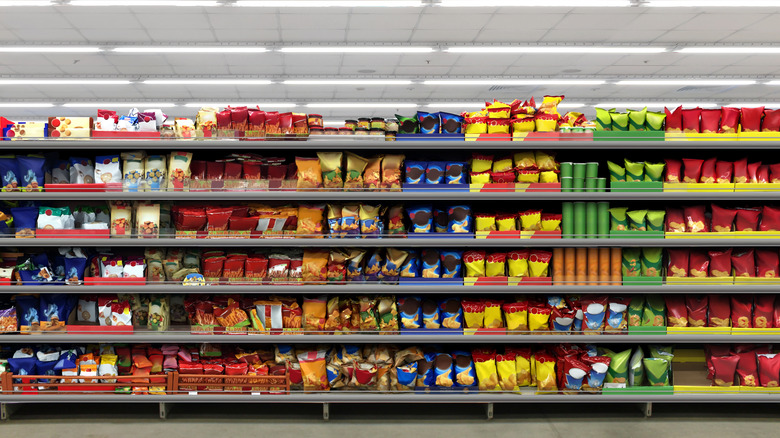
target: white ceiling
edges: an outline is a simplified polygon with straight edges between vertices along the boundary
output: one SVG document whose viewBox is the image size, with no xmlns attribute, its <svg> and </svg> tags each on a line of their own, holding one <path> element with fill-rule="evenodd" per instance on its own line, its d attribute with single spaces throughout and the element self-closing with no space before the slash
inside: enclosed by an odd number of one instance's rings
<svg viewBox="0 0 780 438">
<path fill-rule="evenodd" d="M 293 44 L 400 44 L 446 46 L 458 44 L 647 44 L 671 48 L 692 45 L 776 44 L 780 37 L 780 12 L 774 9 L 737 8 L 440 8 L 393 8 L 281 9 L 222 7 L 211 8 L 54 6 L 34 8 L 0 8 L 0 45 L 31 45 L 72 44 L 85 45 L 256 44 L 275 47 Z M 631 55 L 595 54 L 582 55 L 540 54 L 455 54 L 440 52 L 425 54 L 285 54 L 276 52 L 252 54 L 121 54 L 108 51 L 97 53 L 51 54 L 1 53 L 0 76 L 7 78 L 102 76 L 138 80 L 149 77 L 214 76 L 229 78 L 237 75 L 275 79 L 298 77 L 371 77 L 415 79 L 427 77 L 572 77 L 596 79 L 717 76 L 769 79 L 780 77 L 777 55 L 709 55 L 670 53 Z M 493 89 L 489 86 L 322 86 L 263 85 L 253 86 L 168 86 L 135 84 L 112 86 L 0 86 L 0 101 L 54 102 L 100 100 L 217 101 L 252 100 L 308 102 L 313 100 L 426 102 L 447 100 L 468 101 L 538 97 L 547 94 L 565 94 L 569 102 L 661 99 L 679 101 L 719 101 L 780 100 L 780 88 L 763 85 L 731 87 L 602 86 L 540 86 Z M 93 109 L 12 109 L 14 116 L 93 114 Z M 388 114 L 393 110 L 346 110 L 319 110 L 333 116 Z M 194 108 L 172 108 L 167 112 L 192 117 Z"/>
</svg>

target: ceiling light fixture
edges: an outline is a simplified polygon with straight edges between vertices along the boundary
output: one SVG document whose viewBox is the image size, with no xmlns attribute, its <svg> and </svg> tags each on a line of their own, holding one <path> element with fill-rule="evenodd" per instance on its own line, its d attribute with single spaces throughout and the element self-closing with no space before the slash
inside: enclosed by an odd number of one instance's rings
<svg viewBox="0 0 780 438">
<path fill-rule="evenodd" d="M 5 1 L 0 1 L 0 7 L 33 7 L 50 6 L 54 5 L 52 1 L 28 1 L 12 0 L 8 1 L 4 0 Z"/>
<path fill-rule="evenodd" d="M 340 47 L 316 46 L 311 47 L 284 47 L 278 50 L 283 53 L 405 53 L 430 53 L 434 51 L 434 48 L 430 47 L 387 46 L 344 46 Z"/>
<path fill-rule="evenodd" d="M 128 80 L 114 80 L 92 79 L 0 79 L 0 85 L 124 85 L 132 83 Z"/>
<path fill-rule="evenodd" d="M 148 80 L 145 80 L 141 83 L 149 85 L 268 85 L 274 83 L 270 80 L 240 79 L 152 79 Z"/>
<path fill-rule="evenodd" d="M 454 53 L 478 53 L 482 54 L 503 53 L 538 54 L 582 53 L 595 54 L 649 54 L 666 52 L 668 48 L 662 47 L 601 47 L 579 46 L 552 46 L 548 47 L 542 46 L 465 46 L 461 47 L 452 47 L 445 50 L 445 52 Z"/>
<path fill-rule="evenodd" d="M 652 7 L 704 7 L 708 8 L 717 7 L 774 7 L 772 8 L 780 7 L 780 1 L 776 0 L 748 0 L 732 2 L 728 1 L 696 0 L 649 0 L 644 2 L 641 6 Z"/>
<path fill-rule="evenodd" d="M 367 80 L 357 79 L 355 80 L 286 80 L 281 83 L 285 85 L 373 85 L 377 86 L 388 85 L 407 85 L 412 84 L 412 80 Z"/>
<path fill-rule="evenodd" d="M 56 106 L 52 103 L 6 103 L 0 102 L 0 108 L 47 108 Z"/>
<path fill-rule="evenodd" d="M 780 102 L 773 103 L 751 102 L 740 103 L 739 101 L 735 103 L 731 103 L 725 104 L 722 106 L 741 107 L 766 107 L 775 108 L 780 107 Z"/>
<path fill-rule="evenodd" d="M 98 47 L 78 46 L 0 46 L 0 52 L 9 53 L 89 53 L 102 51 L 102 49 Z"/>
<path fill-rule="evenodd" d="M 361 0 L 293 0 L 276 1 L 254 0 L 239 0 L 234 3 L 233 6 L 244 7 L 263 7 L 286 8 L 312 8 L 335 7 L 344 7 L 348 8 L 357 7 L 422 7 L 426 5 L 420 0 L 367 0 L 369 1 Z"/>
<path fill-rule="evenodd" d="M 521 1 L 513 0 L 486 0 L 482 1 L 464 0 L 441 0 L 438 6 L 447 7 L 579 7 L 630 7 L 632 3 L 628 0 L 585 0 L 581 1 L 571 0 L 525 0 Z"/>
<path fill-rule="evenodd" d="M 780 80 L 773 80 L 766 83 L 768 85 L 780 85 Z"/>
<path fill-rule="evenodd" d="M 305 106 L 311 108 L 413 108 L 419 105 L 415 103 L 310 103 Z"/>
<path fill-rule="evenodd" d="M 426 107 L 443 108 L 481 108 L 485 106 L 485 102 L 440 102 L 436 103 L 430 103 L 425 105 Z"/>
<path fill-rule="evenodd" d="M 120 6 L 127 7 L 150 6 L 163 6 L 186 7 L 210 7 L 221 6 L 221 2 L 214 0 L 135 0 L 131 1 L 119 0 L 71 0 L 66 5 L 75 6 Z"/>
<path fill-rule="evenodd" d="M 716 80 L 683 79 L 679 80 L 625 80 L 616 82 L 617 85 L 630 85 L 653 86 L 684 86 L 688 85 L 695 86 L 729 86 L 752 85 L 758 82 L 755 80 Z"/>
<path fill-rule="evenodd" d="M 780 47 L 755 47 L 746 46 L 742 47 L 686 47 L 675 51 L 678 53 L 689 54 L 776 54 L 780 53 Z"/>
<path fill-rule="evenodd" d="M 194 102 L 184 104 L 185 107 L 195 108 L 210 107 L 217 107 L 240 106 L 254 106 L 270 108 L 292 108 L 297 106 L 297 104 L 288 102 L 270 102 L 248 103 L 243 102 L 235 103 L 237 102 L 229 103 L 218 103 L 210 102 L 204 103 Z"/>
<path fill-rule="evenodd" d="M 270 51 L 266 48 L 262 47 L 241 46 L 237 47 L 188 47 L 166 46 L 158 47 L 119 47 L 112 49 L 113 52 L 124 53 L 264 53 Z"/>
<path fill-rule="evenodd" d="M 114 108 L 118 107 L 123 108 L 133 108 L 137 107 L 152 108 L 168 108 L 178 106 L 174 103 L 166 102 L 91 102 L 85 102 L 81 103 L 78 102 L 74 103 L 66 103 L 62 105 L 63 107 L 80 108 L 93 108 L 105 107 Z"/>
<path fill-rule="evenodd" d="M 709 108 L 719 106 L 714 103 L 703 103 L 691 102 L 687 103 L 665 102 L 648 102 L 644 103 L 632 102 L 616 102 L 614 103 L 598 103 L 590 106 L 602 108 L 642 108 L 646 107 L 651 108 L 675 108 L 680 106 L 687 107 L 694 107 Z"/>
<path fill-rule="evenodd" d="M 523 79 L 519 80 L 428 80 L 421 82 L 425 85 L 461 85 L 465 86 L 504 85 L 597 85 L 604 84 L 606 80 L 590 80 L 568 79 Z"/>
</svg>

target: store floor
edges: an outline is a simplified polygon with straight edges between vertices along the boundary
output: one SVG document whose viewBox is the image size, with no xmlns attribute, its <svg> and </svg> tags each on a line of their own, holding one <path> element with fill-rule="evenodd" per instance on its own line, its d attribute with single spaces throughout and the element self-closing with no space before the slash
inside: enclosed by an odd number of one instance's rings
<svg viewBox="0 0 780 438">
<path fill-rule="evenodd" d="M 253 426 L 262 427 L 256 431 L 269 430 L 275 438 L 315 436 L 326 438 L 368 433 L 373 436 L 395 436 L 413 431 L 416 436 L 467 436 L 516 437 L 521 430 L 524 436 L 565 437 L 604 433 L 620 437 L 655 438 L 671 434 L 688 438 L 720 436 L 740 436 L 752 433 L 772 436 L 778 429 L 777 405 L 655 405 L 653 417 L 645 419 L 637 407 L 630 405 L 536 405 L 496 406 L 494 420 L 485 420 L 481 406 L 443 405 L 331 406 L 331 421 L 321 421 L 321 407 L 314 405 L 280 405 L 276 406 L 254 405 L 175 405 L 166 421 L 157 419 L 157 405 L 139 405 L 129 406 L 83 405 L 29 405 L 18 408 L 10 421 L 0 423 L 0 436 L 7 438 L 38 436 L 70 438 L 75 432 L 81 437 L 137 438 L 141 436 L 163 436 L 167 438 L 182 438 L 223 436 Z"/>
</svg>

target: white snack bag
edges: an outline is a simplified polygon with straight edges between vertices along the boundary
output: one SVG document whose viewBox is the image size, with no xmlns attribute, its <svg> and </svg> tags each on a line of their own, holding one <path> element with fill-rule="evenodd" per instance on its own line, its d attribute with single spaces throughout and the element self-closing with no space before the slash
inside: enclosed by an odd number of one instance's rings
<svg viewBox="0 0 780 438">
<path fill-rule="evenodd" d="M 95 323 L 98 321 L 97 304 L 97 300 L 96 296 L 80 296 L 77 306 L 77 321 L 82 322 L 88 322 Z"/>
<path fill-rule="evenodd" d="M 122 174 L 120 168 L 120 157 L 117 155 L 111 155 L 107 156 L 96 156 L 94 180 L 99 183 L 122 183 Z"/>
</svg>

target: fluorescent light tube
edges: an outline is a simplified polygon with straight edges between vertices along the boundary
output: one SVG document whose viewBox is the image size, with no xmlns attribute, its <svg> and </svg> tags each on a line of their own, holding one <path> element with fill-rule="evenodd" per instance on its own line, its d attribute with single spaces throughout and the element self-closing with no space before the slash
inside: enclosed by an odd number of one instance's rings
<svg viewBox="0 0 780 438">
<path fill-rule="evenodd" d="M 86 102 L 84 103 L 66 103 L 62 105 L 63 107 L 82 108 L 114 107 L 131 108 L 137 107 L 152 108 L 166 108 L 175 107 L 176 103 L 158 102 Z"/>
<path fill-rule="evenodd" d="M 720 7 L 738 7 L 742 8 L 749 7 L 780 7 L 780 1 L 776 0 L 749 0 L 730 2 L 732 1 L 693 0 L 648 0 L 641 6 L 652 7 L 701 7 L 705 8 Z"/>
<path fill-rule="evenodd" d="M 99 52 L 103 50 L 98 47 L 76 46 L 0 46 L 0 52 L 11 53 L 84 53 Z"/>
<path fill-rule="evenodd" d="M 413 108 L 419 105 L 415 103 L 310 103 L 305 106 L 311 108 Z"/>
<path fill-rule="evenodd" d="M 370 46 L 344 46 L 340 47 L 336 46 L 316 46 L 312 47 L 284 47 L 278 50 L 283 53 L 376 53 L 430 53 L 435 50 L 431 47 L 385 46 L 376 47 Z"/>
<path fill-rule="evenodd" d="M 675 108 L 680 106 L 687 107 L 693 107 L 710 108 L 719 106 L 718 104 L 712 103 L 702 103 L 692 102 L 686 103 L 668 102 L 648 102 L 644 103 L 630 102 L 617 102 L 615 103 L 598 103 L 590 106 L 602 108 L 627 108 L 638 109 L 646 107 L 651 108 Z"/>
<path fill-rule="evenodd" d="M 113 80 L 91 79 L 73 79 L 75 80 L 67 79 L 0 79 L 0 85 L 124 85 L 132 83 L 128 80 Z"/>
<path fill-rule="evenodd" d="M 501 85 L 598 85 L 603 84 L 607 81 L 601 80 L 558 79 L 544 79 L 536 80 L 531 79 L 527 80 L 429 80 L 423 81 L 423 85 L 462 85 L 466 86 Z"/>
<path fill-rule="evenodd" d="M 237 79 L 158 79 L 154 79 L 150 80 L 145 80 L 141 83 L 151 85 L 268 85 L 273 83 L 269 80 Z"/>
<path fill-rule="evenodd" d="M 502 53 L 543 54 L 578 53 L 601 54 L 646 54 L 667 52 L 667 48 L 663 47 L 600 47 L 578 46 L 553 46 L 549 47 L 527 46 L 464 46 L 462 47 L 451 47 L 444 51 L 451 53 L 479 53 L 483 54 Z"/>
<path fill-rule="evenodd" d="M 112 49 L 113 52 L 124 53 L 264 53 L 270 51 L 265 47 L 221 47 L 217 46 L 209 47 L 187 47 L 165 46 L 159 47 L 119 47 Z"/>
<path fill-rule="evenodd" d="M 120 6 L 127 7 L 150 6 L 164 6 L 187 7 L 212 7 L 221 5 L 218 1 L 214 0 L 134 0 L 130 1 L 122 0 L 72 0 L 66 5 L 75 6 Z"/>
<path fill-rule="evenodd" d="M 582 103 L 561 103 L 556 106 L 559 108 L 581 108 L 586 106 L 586 104 Z"/>
<path fill-rule="evenodd" d="M 780 107 L 780 102 L 773 103 L 751 102 L 742 103 L 736 102 L 738 103 L 731 103 L 725 104 L 722 106 L 741 107 L 771 107 L 773 108 Z"/>
<path fill-rule="evenodd" d="M 736 86 L 741 85 L 752 85 L 758 82 L 754 80 L 708 80 L 686 79 L 684 80 L 625 80 L 616 82 L 617 85 L 621 85 L 664 86 L 682 86 L 686 85 L 699 86 L 728 86 L 732 85 Z"/>
<path fill-rule="evenodd" d="M 769 81 L 765 84 L 770 85 L 780 85 L 780 80 L 771 80 L 773 81 Z"/>
<path fill-rule="evenodd" d="M 5 1 L 0 1 L 0 7 L 18 7 L 22 6 L 25 7 L 29 7 L 52 6 L 53 2 L 49 0 L 47 1 L 32 1 L 12 0 L 8 1 L 4 0 Z"/>
<path fill-rule="evenodd" d="M 312 8 L 335 7 L 418 7 L 425 6 L 422 1 L 416 0 L 400 0 L 396 1 L 388 0 L 289 0 L 280 1 L 249 0 L 239 0 L 232 5 L 240 7 L 264 7 L 287 8 Z"/>
<path fill-rule="evenodd" d="M 54 107 L 55 105 L 51 103 L 6 103 L 0 102 L 0 108 L 43 108 Z"/>
<path fill-rule="evenodd" d="M 193 103 L 187 103 L 183 105 L 186 107 L 196 108 L 207 107 L 217 107 L 240 106 L 255 106 L 271 108 L 289 108 L 296 107 L 298 104 L 287 102 L 270 102 L 248 103 L 244 102 L 222 103 L 215 103 L 211 102 L 201 103 L 195 102 Z"/>
<path fill-rule="evenodd" d="M 285 85 L 374 85 L 378 86 L 385 85 L 407 85 L 412 84 L 412 80 L 362 80 L 358 79 L 356 80 L 286 80 L 282 82 Z"/>
<path fill-rule="evenodd" d="M 690 54 L 776 54 L 780 53 L 780 47 L 753 47 L 745 46 L 743 47 L 688 47 L 676 50 L 677 53 Z"/>
<path fill-rule="evenodd" d="M 426 107 L 441 108 L 481 108 L 485 106 L 485 102 L 442 102 L 438 103 L 430 103 L 425 105 Z"/>
<path fill-rule="evenodd" d="M 481 1 L 467 0 L 441 0 L 438 6 L 447 7 L 545 7 L 626 7 L 631 6 L 630 0 L 585 0 L 581 1 L 571 0 L 488 0 Z"/>
</svg>

